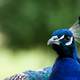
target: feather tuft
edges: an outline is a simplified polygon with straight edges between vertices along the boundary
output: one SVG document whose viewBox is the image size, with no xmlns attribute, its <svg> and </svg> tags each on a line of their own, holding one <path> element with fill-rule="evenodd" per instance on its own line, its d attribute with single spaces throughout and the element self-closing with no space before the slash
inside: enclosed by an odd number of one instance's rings
<svg viewBox="0 0 80 80">
<path fill-rule="evenodd" d="M 71 28 L 68 29 L 73 33 L 73 34 L 75 41 L 79 43 L 80 45 L 80 16 L 78 19 L 78 21 L 77 21 L 73 24 Z"/>
</svg>

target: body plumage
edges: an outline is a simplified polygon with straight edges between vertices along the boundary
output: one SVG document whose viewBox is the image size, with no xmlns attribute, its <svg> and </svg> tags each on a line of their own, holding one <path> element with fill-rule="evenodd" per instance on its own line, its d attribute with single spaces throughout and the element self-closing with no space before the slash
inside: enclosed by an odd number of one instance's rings
<svg viewBox="0 0 80 80">
<path fill-rule="evenodd" d="M 80 43 L 79 39 L 80 41 L 80 19 L 79 17 L 79 22 L 75 24 L 69 29 L 60 29 L 53 32 L 50 39 L 49 39 L 47 44 L 50 45 L 51 45 L 51 47 L 55 50 L 58 55 L 58 59 L 57 57 L 55 64 L 54 63 L 53 67 L 44 68 L 42 71 L 27 71 L 20 74 L 16 74 L 16 75 L 9 77 L 11 78 L 7 78 L 4 80 L 80 80 L 80 60 L 77 55 L 78 53 L 75 41 L 78 41 L 76 42 Z"/>
</svg>

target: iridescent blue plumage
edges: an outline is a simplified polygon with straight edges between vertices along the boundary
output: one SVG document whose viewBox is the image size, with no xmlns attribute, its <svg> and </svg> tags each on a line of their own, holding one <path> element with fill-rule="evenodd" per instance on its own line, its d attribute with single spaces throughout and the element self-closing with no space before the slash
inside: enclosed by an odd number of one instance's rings
<svg viewBox="0 0 80 80">
<path fill-rule="evenodd" d="M 14 75 L 9 78 L 4 79 L 7 80 L 48 80 L 49 77 L 52 71 L 52 67 L 47 67 L 41 70 L 37 71 L 29 70 L 31 71 L 26 71 L 22 73 Z"/>
<path fill-rule="evenodd" d="M 7 80 L 80 80 L 80 64 L 78 60 L 77 53 L 78 53 L 77 50 L 75 42 L 74 37 L 71 31 L 67 29 L 59 29 L 61 30 L 56 30 L 56 31 L 52 33 L 51 37 L 48 42 L 48 45 L 51 45 L 52 47 L 58 54 L 59 55 L 55 63 L 51 69 L 51 67 L 49 68 L 45 68 L 41 71 L 28 71 L 24 72 L 21 74 L 20 75 L 18 74 L 14 76 Z"/>
<path fill-rule="evenodd" d="M 15 74 L 17 75 L 11 76 L 11 77 L 4 80 L 80 80 L 80 60 L 77 55 L 78 53 L 75 41 L 78 41 L 76 42 L 80 43 L 80 17 L 78 23 L 76 23 L 69 29 L 60 29 L 53 32 L 50 39 L 49 39 L 47 44 L 50 45 L 51 45 L 52 48 L 57 52 L 58 56 L 58 58 L 56 60 L 55 65 L 54 63 L 53 67 L 49 67 L 42 69 L 44 70 L 38 71 L 27 71 L 20 74 Z"/>
<path fill-rule="evenodd" d="M 29 76 L 27 76 L 28 80 L 48 80 L 48 76 L 49 77 L 51 73 L 51 69 L 53 69 L 51 67 L 47 67 L 47 68 L 42 69 L 44 70 L 38 71 L 28 71 L 23 73 L 27 75 Z"/>
<path fill-rule="evenodd" d="M 80 64 L 77 62 L 78 61 L 71 58 L 64 58 L 62 59 L 58 59 L 55 64 L 54 69 L 51 74 L 49 78 L 49 80 L 80 80 Z"/>
<path fill-rule="evenodd" d="M 48 44 L 52 46 L 52 47 L 58 54 L 59 55 L 58 58 L 53 66 L 51 76 L 50 74 L 49 80 L 80 80 L 80 63 L 78 61 L 77 52 L 78 54 L 75 42 L 74 37 L 71 31 L 67 29 L 61 29 L 59 30 L 58 30 L 52 33 L 52 37 L 49 39 Z"/>
</svg>

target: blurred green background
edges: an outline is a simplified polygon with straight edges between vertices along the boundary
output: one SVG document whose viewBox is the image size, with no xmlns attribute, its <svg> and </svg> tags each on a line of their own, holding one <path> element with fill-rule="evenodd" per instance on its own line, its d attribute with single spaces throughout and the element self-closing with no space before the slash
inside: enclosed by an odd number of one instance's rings
<svg viewBox="0 0 80 80">
<path fill-rule="evenodd" d="M 50 37 L 50 35 L 52 32 L 53 31 L 60 28 L 68 28 L 75 22 L 77 18 L 80 14 L 80 0 L 0 0 L 0 80 L 1 80 L 8 76 L 12 75 L 16 73 L 22 72 L 28 70 L 35 70 L 40 69 L 44 67 L 51 66 L 54 62 L 57 56 L 54 51 L 47 46 L 47 41 Z"/>
</svg>

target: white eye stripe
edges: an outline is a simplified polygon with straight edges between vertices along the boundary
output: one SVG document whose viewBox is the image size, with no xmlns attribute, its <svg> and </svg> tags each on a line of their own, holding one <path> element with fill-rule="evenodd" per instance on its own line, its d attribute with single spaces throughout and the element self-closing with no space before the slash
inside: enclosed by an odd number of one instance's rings
<svg viewBox="0 0 80 80">
<path fill-rule="evenodd" d="M 64 37 L 64 35 L 60 37 L 59 40 L 63 39 Z"/>
<path fill-rule="evenodd" d="M 74 37 L 71 37 L 69 43 L 68 41 L 65 45 L 69 46 L 70 45 L 72 44 L 73 38 Z"/>
<path fill-rule="evenodd" d="M 53 36 L 49 39 L 47 44 L 49 45 L 50 44 L 54 44 L 52 43 L 59 45 L 60 45 L 60 40 L 64 39 L 65 35 L 63 35 L 63 37 L 62 35 L 59 39 L 58 36 Z M 64 44 L 67 46 L 68 46 L 72 44 L 73 40 L 73 36 L 72 36 L 69 41 Z"/>
<path fill-rule="evenodd" d="M 64 38 L 64 35 L 59 38 L 54 41 L 58 41 Z"/>
<path fill-rule="evenodd" d="M 58 38 L 58 36 L 53 36 L 53 38 Z"/>
<path fill-rule="evenodd" d="M 58 36 L 53 36 L 50 40 L 54 41 L 58 41 L 64 38 L 64 34 L 63 37 L 62 35 L 59 39 Z"/>
<path fill-rule="evenodd" d="M 59 36 L 51 36 L 53 37 L 49 40 L 53 41 L 59 38 L 57 37 Z"/>
</svg>

